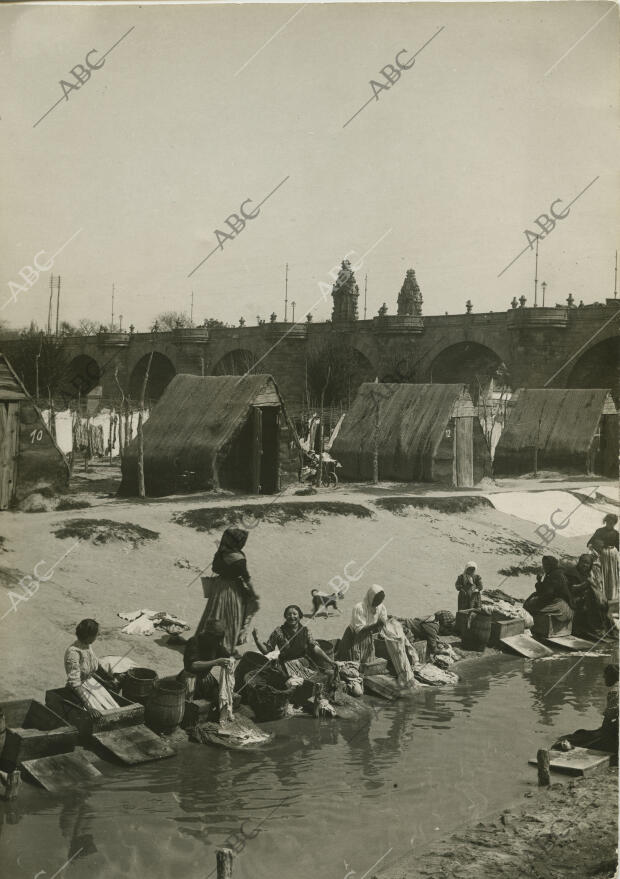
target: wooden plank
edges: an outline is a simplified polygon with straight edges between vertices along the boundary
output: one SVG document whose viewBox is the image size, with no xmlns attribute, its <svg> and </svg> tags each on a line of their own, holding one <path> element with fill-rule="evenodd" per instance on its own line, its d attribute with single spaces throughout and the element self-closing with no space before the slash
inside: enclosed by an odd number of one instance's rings
<svg viewBox="0 0 620 879">
<path fill-rule="evenodd" d="M 565 636 L 548 636 L 545 640 L 554 645 L 573 651 L 589 650 L 594 646 L 594 642 L 589 641 L 570 635 Z"/>
<path fill-rule="evenodd" d="M 171 757 L 176 753 L 168 744 L 143 724 L 130 727 L 93 733 L 93 738 L 105 748 L 110 751 L 123 762 L 130 765 Z"/>
<path fill-rule="evenodd" d="M 530 636 L 523 634 L 521 635 L 515 635 L 500 639 L 500 644 L 506 646 L 520 655 L 529 658 L 538 658 L 553 655 L 553 651 Z"/>
<path fill-rule="evenodd" d="M 69 789 L 75 790 L 76 786 L 97 777 L 101 776 L 101 772 L 89 762 L 83 753 L 77 752 L 70 754 L 64 754 L 25 761 L 19 764 L 47 790 L 54 792 Z"/>
<path fill-rule="evenodd" d="M 591 749 L 575 748 L 569 751 L 549 751 L 551 770 L 575 776 L 582 776 L 599 770 L 609 765 L 610 753 Z M 537 765 L 537 758 L 528 760 L 529 765 Z"/>
<path fill-rule="evenodd" d="M 394 678 L 388 675 L 380 674 L 376 675 L 365 675 L 363 679 L 364 681 L 364 692 L 390 700 L 396 699 L 402 697 L 402 692 Z"/>
</svg>

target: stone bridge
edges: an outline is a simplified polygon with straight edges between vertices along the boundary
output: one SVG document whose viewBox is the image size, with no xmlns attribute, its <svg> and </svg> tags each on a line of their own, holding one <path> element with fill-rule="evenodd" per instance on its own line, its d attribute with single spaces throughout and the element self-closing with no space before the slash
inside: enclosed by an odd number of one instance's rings
<svg viewBox="0 0 620 879">
<path fill-rule="evenodd" d="M 301 408 L 305 400 L 307 358 L 330 342 L 351 349 L 357 364 L 355 381 L 380 379 L 422 382 L 472 382 L 480 375 L 488 374 L 505 364 L 505 383 L 511 387 L 612 387 L 617 401 L 620 391 L 619 350 L 620 300 L 609 299 L 602 305 L 547 307 L 513 307 L 506 312 L 468 313 L 457 315 L 385 314 L 366 321 L 334 315 L 332 321 L 293 323 L 274 322 L 234 328 L 181 328 L 168 332 L 134 333 L 105 331 L 96 336 L 66 337 L 66 347 L 75 379 L 83 394 L 100 384 L 105 402 L 119 401 L 120 395 L 114 371 L 125 394 L 138 401 L 149 354 L 154 351 L 147 396 L 156 401 L 174 374 L 242 374 L 248 370 L 273 374 L 291 411 Z M 9 357 L 19 340 L 7 340 L 1 345 Z"/>
</svg>

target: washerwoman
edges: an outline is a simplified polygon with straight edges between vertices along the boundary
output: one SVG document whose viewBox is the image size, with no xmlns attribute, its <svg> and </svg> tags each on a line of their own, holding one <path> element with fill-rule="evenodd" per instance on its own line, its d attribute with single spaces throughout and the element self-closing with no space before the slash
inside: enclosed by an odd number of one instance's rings
<svg viewBox="0 0 620 879">
<path fill-rule="evenodd" d="M 224 530 L 219 547 L 213 558 L 212 569 L 216 576 L 208 579 L 209 593 L 206 607 L 196 630 L 196 636 L 203 631 L 208 620 L 218 619 L 224 627 L 223 647 L 231 656 L 236 647 L 247 642 L 247 632 L 252 619 L 259 607 L 258 597 L 252 583 L 243 549 L 248 537 L 247 530 L 231 527 Z"/>
<path fill-rule="evenodd" d="M 381 586 L 375 584 L 368 589 L 365 599 L 353 607 L 351 621 L 347 627 L 339 644 L 336 655 L 336 659 L 342 661 L 354 661 L 361 662 L 362 666 L 373 662 L 376 657 L 374 643 L 374 636 L 384 628 L 388 620 L 387 610 L 384 604 L 385 593 Z"/>
<path fill-rule="evenodd" d="M 469 561 L 466 565 L 464 571 L 456 578 L 455 587 L 458 592 L 458 611 L 481 608 L 481 593 L 483 589 L 483 585 L 480 575 L 476 574 L 477 565 L 475 561 Z"/>
</svg>

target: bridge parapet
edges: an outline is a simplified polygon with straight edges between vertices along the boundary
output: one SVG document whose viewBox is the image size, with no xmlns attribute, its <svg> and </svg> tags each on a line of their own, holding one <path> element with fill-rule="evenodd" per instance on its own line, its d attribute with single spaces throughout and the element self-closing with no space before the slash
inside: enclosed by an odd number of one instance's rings
<svg viewBox="0 0 620 879">
<path fill-rule="evenodd" d="M 569 323 L 569 308 L 565 306 L 557 306 L 555 307 L 542 307 L 520 308 L 509 311 L 508 316 L 507 326 L 509 330 L 520 329 L 537 329 L 566 328 Z"/>
<path fill-rule="evenodd" d="M 383 334 L 416 334 L 424 332 L 424 318 L 420 315 L 385 315 L 374 317 L 372 321 L 372 331 Z"/>
<path fill-rule="evenodd" d="M 106 348 L 122 348 L 128 346 L 131 340 L 131 336 L 129 332 L 106 332 L 106 333 L 97 333 L 97 345 Z"/>
</svg>

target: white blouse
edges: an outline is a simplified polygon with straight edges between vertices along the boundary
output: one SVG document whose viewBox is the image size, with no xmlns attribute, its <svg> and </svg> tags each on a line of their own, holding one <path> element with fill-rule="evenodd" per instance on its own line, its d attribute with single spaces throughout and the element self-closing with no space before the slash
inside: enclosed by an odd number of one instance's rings
<svg viewBox="0 0 620 879">
<path fill-rule="evenodd" d="M 81 684 L 95 672 L 99 665 L 99 661 L 94 652 L 91 646 L 85 646 L 77 640 L 65 650 L 64 660 L 64 664 L 67 677 L 67 685 L 75 689 L 80 688 Z"/>
</svg>

